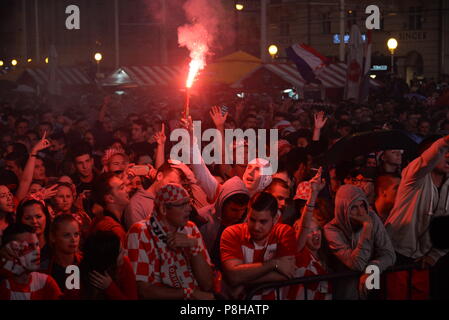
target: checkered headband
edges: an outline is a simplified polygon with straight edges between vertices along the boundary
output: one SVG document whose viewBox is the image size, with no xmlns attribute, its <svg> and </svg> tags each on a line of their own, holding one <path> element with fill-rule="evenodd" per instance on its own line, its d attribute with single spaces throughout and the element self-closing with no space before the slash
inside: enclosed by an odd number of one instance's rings
<svg viewBox="0 0 449 320">
<path fill-rule="evenodd" d="M 312 191 L 310 183 L 310 181 L 304 181 L 299 184 L 298 185 L 296 192 L 296 195 L 294 196 L 294 200 L 298 199 L 307 200 L 308 200 L 309 197 Z"/>
<path fill-rule="evenodd" d="M 186 199 L 190 199 L 190 197 L 188 193 L 181 185 L 173 183 L 168 183 L 170 184 L 165 185 L 158 190 L 156 194 L 155 201 L 155 205 L 159 206 L 163 204 L 176 203 L 181 202 Z"/>
</svg>

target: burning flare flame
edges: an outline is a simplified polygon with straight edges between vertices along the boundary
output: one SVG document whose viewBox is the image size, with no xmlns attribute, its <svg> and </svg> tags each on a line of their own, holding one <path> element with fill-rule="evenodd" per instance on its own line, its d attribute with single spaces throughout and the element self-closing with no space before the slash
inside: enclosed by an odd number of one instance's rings
<svg viewBox="0 0 449 320">
<path fill-rule="evenodd" d="M 189 70 L 186 85 L 187 88 L 191 88 L 196 77 L 201 70 L 206 66 L 205 59 L 208 48 L 206 44 L 200 44 L 195 46 L 193 50 L 191 52 L 190 56 L 192 60 L 189 64 Z"/>
</svg>

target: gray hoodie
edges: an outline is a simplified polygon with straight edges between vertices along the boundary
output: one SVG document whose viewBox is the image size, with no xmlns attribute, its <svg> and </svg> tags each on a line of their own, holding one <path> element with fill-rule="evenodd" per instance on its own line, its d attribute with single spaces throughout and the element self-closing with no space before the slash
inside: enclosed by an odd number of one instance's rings
<svg viewBox="0 0 449 320">
<path fill-rule="evenodd" d="M 351 207 L 358 201 L 363 200 L 369 209 L 369 205 L 366 196 L 360 188 L 352 185 L 343 185 L 339 189 L 336 195 L 335 208 L 335 217 L 324 227 L 324 233 L 329 246 L 330 250 L 341 263 L 339 270 L 336 271 L 352 270 L 357 271 L 364 271 L 368 265 L 377 265 L 381 272 L 394 264 L 396 257 L 391 241 L 379 217 L 370 209 L 368 213 L 372 220 L 373 226 L 371 235 L 367 237 L 362 237 L 362 228 L 358 231 L 353 231 L 350 221 L 349 215 Z M 336 284 L 335 295 L 336 299 L 358 299 L 358 279 L 345 279 Z"/>
<path fill-rule="evenodd" d="M 216 240 L 221 228 L 222 211 L 223 205 L 226 199 L 233 195 L 238 194 L 247 194 L 249 197 L 249 192 L 245 186 L 242 180 L 238 177 L 233 177 L 225 182 L 223 185 L 219 186 L 219 190 L 218 195 L 214 204 L 199 209 L 199 214 L 207 220 L 207 223 L 200 227 L 200 231 L 202 235 L 207 248 L 211 254 Z"/>
<path fill-rule="evenodd" d="M 449 174 L 440 189 L 433 183 L 431 172 L 449 150 L 449 146 L 443 138 L 438 140 L 420 156 L 414 160 L 403 170 L 401 182 L 399 186 L 394 206 L 390 214 L 385 223 L 386 229 L 391 238 L 396 251 L 402 255 L 415 259 L 428 255 L 437 261 L 449 251 L 447 250 L 440 250 L 433 248 L 428 230 L 431 220 L 437 216 L 449 216 Z"/>
<path fill-rule="evenodd" d="M 135 223 L 146 219 L 150 217 L 153 211 L 154 207 L 154 199 L 155 197 L 153 193 L 147 190 L 139 189 L 131 198 L 129 203 L 125 209 L 124 214 L 124 220 L 127 230 Z"/>
</svg>

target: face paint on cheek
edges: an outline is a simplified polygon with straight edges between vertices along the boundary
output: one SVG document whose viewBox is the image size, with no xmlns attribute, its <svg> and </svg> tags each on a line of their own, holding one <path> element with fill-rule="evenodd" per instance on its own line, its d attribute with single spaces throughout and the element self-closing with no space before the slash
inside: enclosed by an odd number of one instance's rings
<svg viewBox="0 0 449 320">
<path fill-rule="evenodd" d="M 25 269 L 22 264 L 20 260 L 15 259 L 13 260 L 7 260 L 4 264 L 2 268 L 9 273 L 13 275 L 19 276 L 25 272 Z M 7 248 L 8 246 L 10 250 L 15 252 L 19 255 L 20 249 L 20 245 L 17 241 L 12 241 L 6 245 Z"/>
<path fill-rule="evenodd" d="M 22 245 L 21 255 L 19 259 L 22 265 L 26 270 L 33 271 L 38 270 L 40 265 L 40 250 L 38 244 L 34 246 L 30 246 L 27 242 L 23 242 Z"/>
<path fill-rule="evenodd" d="M 35 271 L 39 269 L 40 265 L 40 253 L 38 249 L 34 249 L 23 256 L 23 262 L 24 268 L 30 271 Z"/>
</svg>

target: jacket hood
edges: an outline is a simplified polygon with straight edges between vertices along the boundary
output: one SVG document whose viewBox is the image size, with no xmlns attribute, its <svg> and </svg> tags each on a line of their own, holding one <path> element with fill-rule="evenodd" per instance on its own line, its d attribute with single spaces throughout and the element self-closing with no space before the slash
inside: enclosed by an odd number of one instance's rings
<svg viewBox="0 0 449 320">
<path fill-rule="evenodd" d="M 232 195 L 241 193 L 249 195 L 249 192 L 241 179 L 237 176 L 228 180 L 223 184 L 221 185 L 220 190 L 215 203 L 199 209 L 198 213 L 209 222 L 200 227 L 200 228 L 204 241 L 210 253 L 214 248 L 219 237 L 220 229 L 224 227 L 221 225 L 223 204 Z"/>
<path fill-rule="evenodd" d="M 155 195 L 151 192 L 147 190 L 142 189 L 138 189 L 132 197 L 139 197 L 151 199 L 155 200 Z"/>
<path fill-rule="evenodd" d="M 263 170 L 267 170 L 270 172 L 272 171 L 271 164 L 269 161 L 263 158 L 256 158 L 252 160 L 251 160 L 248 164 L 261 166 L 260 167 L 260 171 L 261 170 L 258 183 L 256 187 L 255 185 L 253 189 L 249 191 L 251 196 L 260 191 L 262 191 L 271 183 L 272 179 L 272 175 L 270 174 L 263 174 Z"/>
<path fill-rule="evenodd" d="M 352 228 L 350 223 L 349 214 L 351 207 L 358 201 L 364 201 L 366 206 L 369 212 L 369 204 L 366 196 L 362 189 L 352 185 L 342 185 L 338 190 L 336 195 L 335 206 L 335 211 L 334 224 L 338 226 L 348 237 L 353 233 Z"/>
<path fill-rule="evenodd" d="M 231 196 L 235 194 L 245 194 L 249 196 L 249 192 L 241 178 L 236 176 L 230 179 L 223 183 L 223 184 L 217 197 L 215 204 L 215 212 L 216 210 L 215 217 L 217 219 L 221 219 L 222 214 L 222 210 L 224 202 Z"/>
</svg>

